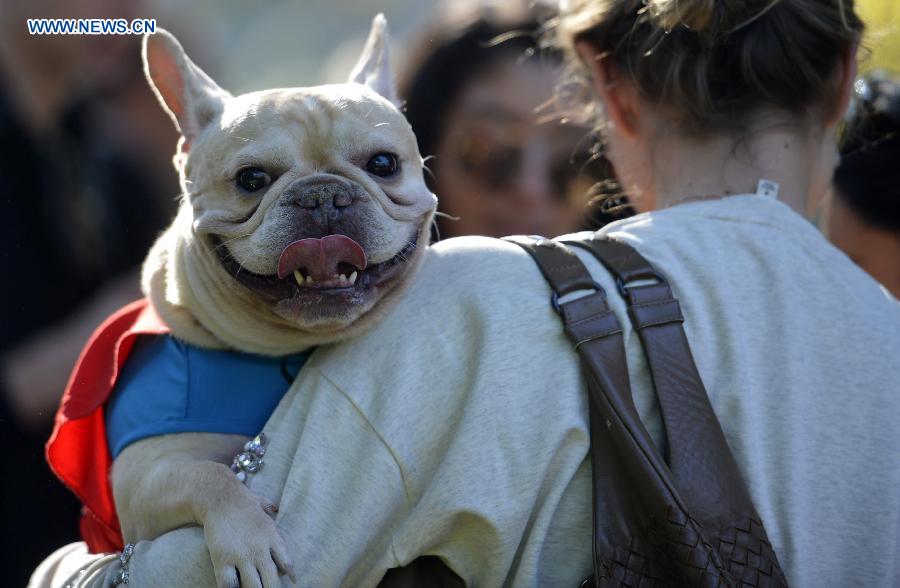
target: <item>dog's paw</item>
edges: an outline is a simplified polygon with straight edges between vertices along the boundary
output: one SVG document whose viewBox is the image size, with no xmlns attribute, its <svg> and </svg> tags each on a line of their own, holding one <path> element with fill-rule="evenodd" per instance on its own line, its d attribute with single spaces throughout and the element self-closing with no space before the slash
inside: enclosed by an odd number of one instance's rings
<svg viewBox="0 0 900 588">
<path fill-rule="evenodd" d="M 259 502 L 248 496 L 247 500 L 216 512 L 204 522 L 204 530 L 218 588 L 279 588 L 282 584 L 280 576 L 285 575 L 296 584 L 293 567 L 284 542 L 277 530 L 272 517 L 277 511 L 277 507 L 267 502 Z"/>
</svg>

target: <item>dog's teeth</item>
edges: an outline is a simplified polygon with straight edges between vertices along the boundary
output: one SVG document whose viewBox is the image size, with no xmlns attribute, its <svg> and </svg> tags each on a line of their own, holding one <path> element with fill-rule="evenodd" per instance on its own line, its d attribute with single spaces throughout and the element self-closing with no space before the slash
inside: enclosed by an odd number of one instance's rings
<svg viewBox="0 0 900 588">
<path fill-rule="evenodd" d="M 338 283 L 341 286 L 348 287 L 355 284 L 359 275 L 357 271 L 353 271 L 350 275 L 339 274 L 335 274 L 330 278 L 326 279 L 325 282 L 333 281 Z M 294 270 L 293 275 L 298 285 L 307 285 L 314 284 L 316 281 L 312 275 L 305 276 L 298 270 Z"/>
</svg>

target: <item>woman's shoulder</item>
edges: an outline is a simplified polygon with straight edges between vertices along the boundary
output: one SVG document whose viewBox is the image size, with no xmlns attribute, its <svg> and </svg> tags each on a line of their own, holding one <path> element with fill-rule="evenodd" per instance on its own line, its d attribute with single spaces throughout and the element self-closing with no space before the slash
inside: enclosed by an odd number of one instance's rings
<svg viewBox="0 0 900 588">
<path fill-rule="evenodd" d="M 429 290 L 427 296 L 433 296 L 439 293 L 457 298 L 465 297 L 467 293 L 478 292 L 482 298 L 495 291 L 502 293 L 511 283 L 522 287 L 531 282 L 537 284 L 542 281 L 537 267 L 526 252 L 518 245 L 502 239 L 474 236 L 465 236 L 440 241 L 428 248 L 422 268 L 411 289 L 411 296 L 416 297 L 422 289 Z"/>
<path fill-rule="evenodd" d="M 428 248 L 426 265 L 438 265 L 443 269 L 457 265 L 461 267 L 466 267 L 476 263 L 484 263 L 494 265 L 500 265 L 510 262 L 514 263 L 519 259 L 527 259 L 527 255 L 521 247 L 505 239 L 477 236 L 466 236 L 447 239 L 436 243 Z"/>
</svg>

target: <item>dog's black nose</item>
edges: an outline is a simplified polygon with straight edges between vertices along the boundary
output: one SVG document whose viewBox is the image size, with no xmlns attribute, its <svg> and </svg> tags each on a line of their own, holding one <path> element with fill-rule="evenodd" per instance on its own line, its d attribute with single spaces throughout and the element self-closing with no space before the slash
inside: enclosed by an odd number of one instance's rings
<svg viewBox="0 0 900 588">
<path fill-rule="evenodd" d="M 311 184 L 299 187 L 291 196 L 291 200 L 300 207 L 306 209 L 316 209 L 320 207 L 344 208 L 351 205 L 353 200 L 352 193 L 348 187 L 336 182 L 326 182 Z"/>
</svg>

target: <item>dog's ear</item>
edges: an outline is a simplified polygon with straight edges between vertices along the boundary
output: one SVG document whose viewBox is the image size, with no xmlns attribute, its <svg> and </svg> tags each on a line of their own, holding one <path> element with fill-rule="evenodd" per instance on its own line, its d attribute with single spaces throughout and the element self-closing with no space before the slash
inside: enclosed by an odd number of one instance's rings
<svg viewBox="0 0 900 588">
<path fill-rule="evenodd" d="M 373 20 L 372 27 L 361 57 L 352 71 L 349 81 L 365 85 L 369 87 L 398 107 L 400 104 L 390 62 L 389 49 L 389 42 L 386 19 L 383 14 L 378 14 Z"/>
<path fill-rule="evenodd" d="M 220 87 L 204 72 L 190 60 L 175 37 L 163 29 L 157 29 L 156 34 L 144 34 L 142 53 L 145 74 L 154 92 L 184 138 L 181 150 L 188 151 L 196 136 L 222 111 L 225 101 L 232 96 Z"/>
</svg>

